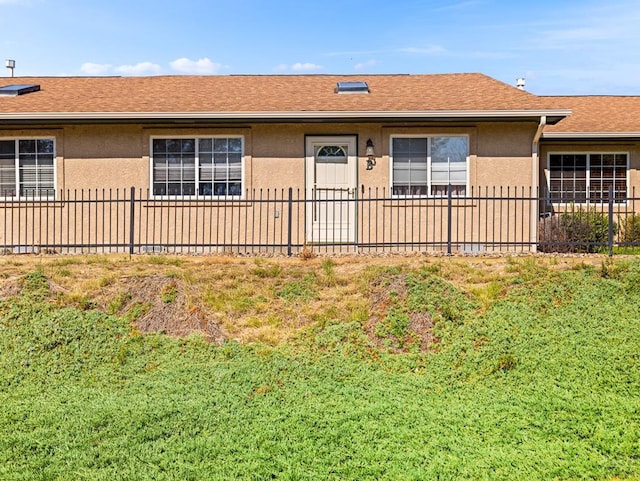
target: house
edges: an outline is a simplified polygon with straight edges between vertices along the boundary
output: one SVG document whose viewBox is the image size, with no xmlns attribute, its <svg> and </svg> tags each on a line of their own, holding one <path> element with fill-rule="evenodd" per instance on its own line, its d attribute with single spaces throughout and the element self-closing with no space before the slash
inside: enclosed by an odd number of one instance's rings
<svg viewBox="0 0 640 481">
<path fill-rule="evenodd" d="M 5 222 L 0 243 L 10 250 L 44 247 L 57 249 L 63 246 L 117 248 L 127 245 L 162 250 L 170 246 L 209 248 L 318 245 L 431 249 L 482 250 L 536 249 L 538 218 L 545 205 L 566 204 L 569 196 L 585 203 L 606 203 L 610 184 L 615 186 L 616 203 L 626 205 L 640 179 L 640 97 L 559 97 L 537 96 L 478 73 L 434 75 L 335 75 L 96 77 L 11 78 L 0 84 L 0 220 Z M 120 188 L 136 190 L 134 207 L 120 211 Z M 109 200 L 107 215 L 104 204 L 90 203 Z M 121 233 L 109 226 L 122 223 Z"/>
</svg>

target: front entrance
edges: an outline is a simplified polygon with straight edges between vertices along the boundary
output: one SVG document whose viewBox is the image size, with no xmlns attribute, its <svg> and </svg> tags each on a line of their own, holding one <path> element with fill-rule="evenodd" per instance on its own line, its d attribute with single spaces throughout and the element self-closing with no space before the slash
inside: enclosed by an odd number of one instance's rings
<svg viewBox="0 0 640 481">
<path fill-rule="evenodd" d="M 306 216 L 306 241 L 313 243 L 354 243 L 356 239 L 356 225 L 357 157 L 356 153 L 357 141 L 356 136 L 315 136 L 306 138 L 306 199 L 312 201 L 307 203 Z"/>
</svg>

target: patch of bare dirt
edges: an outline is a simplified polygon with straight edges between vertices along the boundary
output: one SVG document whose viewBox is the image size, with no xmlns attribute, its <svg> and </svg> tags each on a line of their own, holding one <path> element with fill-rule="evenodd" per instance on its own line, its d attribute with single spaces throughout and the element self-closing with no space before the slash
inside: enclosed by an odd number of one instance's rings
<svg viewBox="0 0 640 481">
<path fill-rule="evenodd" d="M 22 289 L 21 283 L 19 278 L 8 278 L 6 279 L 0 279 L 0 300 L 5 300 L 15 296 L 19 295 Z"/>
<path fill-rule="evenodd" d="M 413 334 L 419 343 L 419 349 L 424 352 L 434 349 L 434 344 L 437 344 L 442 340 L 433 334 L 433 330 L 435 325 L 429 312 L 411 312 L 408 314 L 409 318 L 409 323 L 408 328 L 409 332 Z"/>
<path fill-rule="evenodd" d="M 118 305 L 118 314 L 130 313 L 134 319 L 133 325 L 142 333 L 161 332 L 174 337 L 185 337 L 194 333 L 200 333 L 207 341 L 219 344 L 224 340 L 225 336 L 218 322 L 212 319 L 199 307 L 189 307 L 183 281 L 160 274 L 155 275 L 135 276 L 120 279 L 116 286 L 110 292 L 111 303 Z"/>
<path fill-rule="evenodd" d="M 385 348 L 397 353 L 406 352 L 416 347 L 424 353 L 430 350 L 441 340 L 433 334 L 434 324 L 431 314 L 427 311 L 407 311 L 403 308 L 407 294 L 407 288 L 405 276 L 401 274 L 392 276 L 386 276 L 372 283 L 370 299 L 371 313 L 368 321 L 365 326 L 365 331 L 371 341 L 381 348 Z M 387 318 L 392 307 L 402 311 L 408 318 L 408 322 L 400 337 L 390 332 L 393 328 L 387 324 L 391 321 Z"/>
</svg>

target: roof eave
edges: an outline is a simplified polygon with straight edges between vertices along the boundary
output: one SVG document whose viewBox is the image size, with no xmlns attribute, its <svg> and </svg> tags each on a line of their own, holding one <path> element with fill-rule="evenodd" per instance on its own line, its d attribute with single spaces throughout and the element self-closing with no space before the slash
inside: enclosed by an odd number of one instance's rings
<svg viewBox="0 0 640 481">
<path fill-rule="evenodd" d="M 352 119 L 373 120 L 399 119 L 414 120 L 437 119 L 536 119 L 546 115 L 549 123 L 555 123 L 570 114 L 571 110 L 563 109 L 549 109 L 545 110 L 445 110 L 423 111 L 285 111 L 276 112 L 270 111 L 251 112 L 247 111 L 233 112 L 22 112 L 0 113 L 0 121 L 108 121 L 190 120 L 195 121 L 227 121 L 240 120 L 244 121 L 317 120 L 348 120 Z"/>
<path fill-rule="evenodd" d="M 541 138 L 551 140 L 555 139 L 562 140 L 567 140 L 574 139 L 579 140 L 602 139 L 619 139 L 640 138 L 640 132 L 544 132 Z"/>
</svg>

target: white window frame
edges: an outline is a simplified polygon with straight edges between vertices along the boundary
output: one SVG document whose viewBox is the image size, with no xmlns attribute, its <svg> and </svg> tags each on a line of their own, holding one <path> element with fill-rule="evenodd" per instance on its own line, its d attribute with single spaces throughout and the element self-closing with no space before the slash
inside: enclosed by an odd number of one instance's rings
<svg viewBox="0 0 640 481">
<path fill-rule="evenodd" d="M 629 198 L 630 186 L 630 153 L 627 151 L 606 151 L 594 150 L 592 151 L 551 151 L 547 153 L 546 177 L 547 183 L 547 190 L 549 198 L 548 204 L 552 205 L 565 206 L 571 204 L 581 206 L 587 206 L 592 204 L 599 205 L 606 205 L 606 201 L 591 200 L 591 155 L 626 155 L 626 164 L 625 166 L 626 174 L 625 178 L 626 190 L 625 198 Z M 585 155 L 587 160 L 585 180 L 586 182 L 586 200 L 583 202 L 556 202 L 551 196 L 551 155 Z M 619 202 L 615 205 L 626 205 L 628 202 Z"/>
<path fill-rule="evenodd" d="M 12 202 L 35 200 L 55 200 L 57 193 L 57 147 L 56 138 L 51 136 L 11 136 L 9 137 L 0 137 L 0 141 L 13 141 L 16 145 L 14 162 L 15 182 L 15 196 L 3 195 L 0 190 L 0 200 Z M 41 196 L 25 196 L 20 194 L 21 190 L 20 173 L 20 158 L 19 141 L 30 141 L 32 140 L 36 141 L 43 140 L 48 140 L 53 142 L 53 186 L 52 184 L 53 195 Z"/>
<path fill-rule="evenodd" d="M 393 149 L 394 139 L 399 138 L 404 138 L 427 139 L 427 197 L 432 198 L 446 198 L 448 195 L 436 195 L 432 194 L 432 166 L 431 143 L 431 138 L 444 137 L 462 137 L 466 138 L 467 146 L 467 154 L 465 160 L 466 167 L 465 174 L 466 181 L 464 185 L 465 187 L 465 195 L 460 195 L 452 194 L 453 197 L 462 198 L 467 196 L 469 192 L 470 164 L 470 156 L 469 152 L 470 138 L 468 134 L 435 133 L 433 134 L 394 134 L 390 136 L 390 142 L 389 146 L 390 152 L 389 172 L 390 186 L 390 190 L 393 198 L 401 198 L 424 197 L 423 195 L 407 195 L 393 194 L 394 188 L 394 158 Z M 451 184 L 454 185 L 462 185 L 460 184 Z"/>
<path fill-rule="evenodd" d="M 245 186 L 245 162 L 246 158 L 245 149 L 245 135 L 227 134 L 205 135 L 198 134 L 196 135 L 158 135 L 150 136 L 149 143 L 149 163 L 150 167 L 149 171 L 150 199 L 183 199 L 187 200 L 228 199 L 240 199 L 244 198 Z M 199 140 L 204 139 L 232 139 L 240 139 L 241 145 L 241 160 L 240 164 L 241 172 L 240 180 L 241 186 L 241 195 L 203 195 L 199 194 L 200 172 L 199 145 Z M 195 139 L 195 184 L 194 195 L 154 195 L 154 158 L 153 141 L 158 139 L 173 139 L 177 140 L 186 139 Z"/>
</svg>

